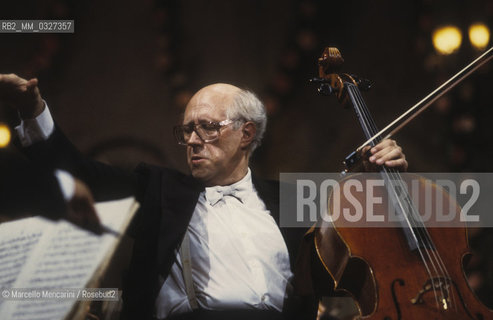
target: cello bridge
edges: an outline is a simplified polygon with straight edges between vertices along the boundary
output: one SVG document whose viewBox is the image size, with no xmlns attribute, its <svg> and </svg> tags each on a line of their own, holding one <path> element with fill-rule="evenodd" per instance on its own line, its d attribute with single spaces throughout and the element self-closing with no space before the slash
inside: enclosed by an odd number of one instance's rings
<svg viewBox="0 0 493 320">
<path fill-rule="evenodd" d="M 441 306 L 443 310 L 447 310 L 450 301 L 449 298 L 450 280 L 443 278 L 436 278 L 434 279 L 430 279 L 426 281 L 422 288 L 415 297 L 411 299 L 411 303 L 416 305 L 417 304 L 423 304 L 424 300 L 423 298 L 427 292 L 439 292 L 441 297 L 440 300 Z"/>
</svg>

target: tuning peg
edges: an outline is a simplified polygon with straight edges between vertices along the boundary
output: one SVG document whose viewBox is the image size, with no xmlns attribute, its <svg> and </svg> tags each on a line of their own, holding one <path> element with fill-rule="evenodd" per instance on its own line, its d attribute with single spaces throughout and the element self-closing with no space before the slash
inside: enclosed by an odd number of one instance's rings
<svg viewBox="0 0 493 320">
<path fill-rule="evenodd" d="M 323 95 L 325 95 L 327 96 L 333 93 L 334 93 L 334 89 L 328 84 L 326 83 L 322 83 L 318 88 L 318 92 Z"/>
<path fill-rule="evenodd" d="M 315 77 L 308 80 L 310 81 L 308 82 L 317 84 L 322 83 L 326 83 L 330 82 L 326 79 L 317 77 Z"/>
</svg>

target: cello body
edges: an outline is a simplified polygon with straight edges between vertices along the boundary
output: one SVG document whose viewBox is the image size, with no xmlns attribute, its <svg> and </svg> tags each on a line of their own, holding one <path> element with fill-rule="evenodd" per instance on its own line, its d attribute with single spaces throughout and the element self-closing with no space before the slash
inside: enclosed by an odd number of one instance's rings
<svg viewBox="0 0 493 320">
<path fill-rule="evenodd" d="M 401 228 L 397 225 L 382 227 L 354 227 L 345 218 L 332 221 L 323 220 L 314 231 L 314 243 L 317 255 L 333 282 L 332 287 L 335 291 L 343 295 L 350 296 L 355 300 L 361 318 L 386 320 L 395 319 L 493 319 L 493 312 L 484 306 L 477 298 L 469 286 L 463 268 L 463 260 L 470 254 L 468 243 L 466 226 L 458 227 L 426 228 L 434 244 L 434 249 L 425 248 L 424 250 L 436 250 L 435 254 L 439 254 L 447 269 L 447 278 L 440 282 L 450 293 L 445 301 L 436 299 L 433 286 L 431 279 L 418 253 L 410 250 Z M 432 206 L 436 207 L 436 201 L 443 201 L 443 210 L 455 212 L 458 220 L 460 209 L 458 205 L 450 207 L 449 195 L 441 188 L 424 179 L 420 179 L 420 192 L 431 191 L 434 196 Z M 334 211 L 352 207 L 347 198 L 330 196 L 328 206 L 328 214 L 333 215 Z M 376 214 L 387 214 L 386 205 L 375 206 Z M 358 200 L 365 209 L 367 200 L 363 192 Z M 375 195 L 382 198 L 385 205 L 388 201 L 386 193 Z M 418 206 L 419 212 L 425 212 L 425 205 L 423 200 Z M 346 179 L 341 182 L 341 189 L 345 185 Z M 357 179 L 366 179 L 361 174 Z M 461 224 L 455 220 L 454 225 Z M 419 198 L 425 199 L 422 193 Z"/>
</svg>

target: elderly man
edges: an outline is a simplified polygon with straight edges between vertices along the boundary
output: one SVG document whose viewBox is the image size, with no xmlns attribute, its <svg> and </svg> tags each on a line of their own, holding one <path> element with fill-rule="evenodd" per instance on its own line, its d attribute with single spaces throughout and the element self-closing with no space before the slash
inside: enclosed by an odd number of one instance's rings
<svg viewBox="0 0 493 320">
<path fill-rule="evenodd" d="M 185 145 L 191 176 L 170 169 L 140 164 L 132 174 L 83 158 L 54 125 L 48 110 L 37 89 L 37 80 L 25 80 L 14 75 L 0 76 L 0 87 L 3 92 L 11 92 L 23 97 L 17 107 L 24 120 L 18 130 L 27 153 L 37 161 L 67 170 L 88 184 L 98 201 L 134 193 L 143 206 L 132 223 L 130 232 L 135 241 L 129 276 L 124 289 L 125 314 L 131 319 L 243 319 L 281 319 L 300 314 L 291 285 L 293 264 L 303 230 L 278 227 L 279 195 L 278 183 L 259 180 L 249 171 L 249 159 L 255 147 L 259 145 L 266 127 L 266 114 L 262 104 L 253 93 L 227 84 L 213 84 L 198 91 L 187 105 L 182 124 L 175 127 L 175 136 L 179 144 Z M 408 165 L 401 150 L 393 141 L 384 141 L 372 149 L 371 162 L 405 169 Z"/>
</svg>

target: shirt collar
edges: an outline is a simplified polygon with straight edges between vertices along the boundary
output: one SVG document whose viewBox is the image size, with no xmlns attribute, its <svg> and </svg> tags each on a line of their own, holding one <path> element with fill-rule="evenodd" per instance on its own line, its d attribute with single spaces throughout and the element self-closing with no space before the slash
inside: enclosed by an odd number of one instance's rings
<svg viewBox="0 0 493 320">
<path fill-rule="evenodd" d="M 252 181 L 250 168 L 248 168 L 246 175 L 240 180 L 232 184 L 225 186 L 221 186 L 205 187 L 205 196 L 208 202 L 213 206 L 223 198 L 223 196 L 231 196 L 236 198 L 243 203 L 248 195 L 249 194 L 254 191 Z"/>
</svg>

